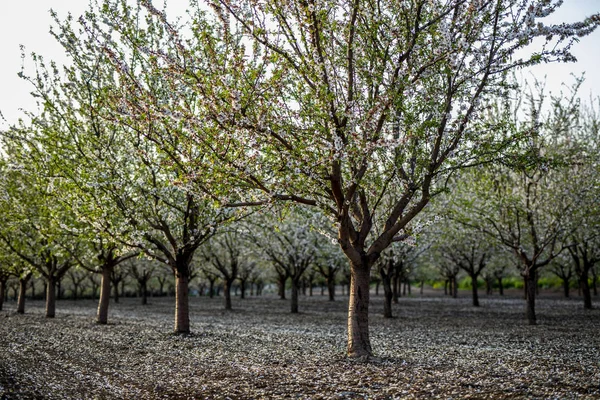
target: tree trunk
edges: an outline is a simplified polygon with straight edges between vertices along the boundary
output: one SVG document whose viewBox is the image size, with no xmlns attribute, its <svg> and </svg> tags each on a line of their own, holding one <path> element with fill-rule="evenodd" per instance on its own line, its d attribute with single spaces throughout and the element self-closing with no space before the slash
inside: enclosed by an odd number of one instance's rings
<svg viewBox="0 0 600 400">
<path fill-rule="evenodd" d="M 118 284 L 119 286 L 119 281 L 114 281 L 113 284 L 114 297 L 114 301 L 115 303 L 119 303 L 119 291 Z"/>
<path fill-rule="evenodd" d="M 298 304 L 299 284 L 300 284 L 299 280 L 293 279 L 291 281 L 292 285 L 291 290 L 291 313 L 298 313 Z"/>
<path fill-rule="evenodd" d="M 563 279 L 563 286 L 564 296 L 565 298 L 569 298 L 570 296 L 570 281 L 567 279 Z"/>
<path fill-rule="evenodd" d="M 535 310 L 536 284 L 536 276 L 535 271 L 531 271 L 525 276 L 526 288 L 526 314 L 528 321 L 530 325 L 537 325 Z"/>
<path fill-rule="evenodd" d="M 240 283 L 240 287 L 241 293 L 240 297 L 241 299 L 245 299 L 246 283 L 246 281 L 245 280 L 241 280 Z"/>
<path fill-rule="evenodd" d="M 384 318 L 393 318 L 392 312 L 392 308 L 393 292 L 389 275 L 385 277 L 382 277 L 382 281 L 384 292 L 384 312 L 383 314 Z"/>
<path fill-rule="evenodd" d="M 327 280 L 327 284 L 329 299 L 329 301 L 334 301 L 335 299 L 335 280 L 332 278 L 328 278 Z"/>
<path fill-rule="evenodd" d="M 278 285 L 279 296 L 281 300 L 285 300 L 286 299 L 285 290 L 285 285 L 287 278 L 284 278 L 280 276 L 278 279 L 277 283 Z"/>
<path fill-rule="evenodd" d="M 480 306 L 478 296 L 478 276 L 476 275 L 471 275 L 472 285 L 472 302 L 474 307 L 478 307 Z"/>
<path fill-rule="evenodd" d="M 174 329 L 175 333 L 190 333 L 189 310 L 189 279 L 186 273 L 181 273 L 177 271 L 175 274 L 176 287 L 175 298 L 176 302 L 175 319 L 175 325 Z"/>
<path fill-rule="evenodd" d="M 312 297 L 313 295 L 313 284 L 311 280 L 309 283 L 309 297 Z"/>
<path fill-rule="evenodd" d="M 32 300 L 35 299 L 36 295 L 35 288 L 35 280 L 33 279 L 30 281 L 31 285 L 31 298 Z"/>
<path fill-rule="evenodd" d="M 209 298 L 211 298 L 211 300 L 214 296 L 214 288 L 215 280 L 213 279 L 211 280 L 209 280 Z"/>
<path fill-rule="evenodd" d="M 368 357 L 372 354 L 372 350 L 369 337 L 368 313 L 369 303 L 369 292 L 370 266 L 365 263 L 358 265 L 351 265 L 350 291 L 348 319 L 348 341 L 347 352 L 349 357 Z"/>
<path fill-rule="evenodd" d="M 112 269 L 105 266 L 102 270 L 101 286 L 100 291 L 100 298 L 98 303 L 97 316 L 96 322 L 99 324 L 107 324 L 108 320 L 108 311 L 110 299 L 111 281 L 110 279 L 111 275 Z"/>
<path fill-rule="evenodd" d="M 46 318 L 55 318 L 56 298 L 56 293 L 57 289 L 56 285 L 57 283 L 54 278 L 49 278 L 51 279 L 47 279 L 46 305 Z"/>
<path fill-rule="evenodd" d="M 499 290 L 499 295 L 503 296 L 504 295 L 503 288 L 503 281 L 502 277 L 498 277 L 497 280 L 498 280 Z"/>
<path fill-rule="evenodd" d="M 224 282 L 224 286 L 223 291 L 224 289 L 225 305 L 225 309 L 228 310 L 232 310 L 231 293 L 231 286 L 232 282 L 229 280 L 225 279 Z"/>
<path fill-rule="evenodd" d="M 452 278 L 452 296 L 453 298 L 457 298 L 458 291 L 457 278 L 455 274 Z"/>
<path fill-rule="evenodd" d="M 424 280 L 421 280 L 420 283 L 420 295 L 423 295 L 424 291 Z"/>
<path fill-rule="evenodd" d="M 590 288 L 588 280 L 588 273 L 587 269 L 584 268 L 583 273 L 580 275 L 579 280 L 584 302 L 584 308 L 587 309 L 592 309 L 592 301 Z"/>
<path fill-rule="evenodd" d="M 148 301 L 147 303 L 147 281 L 144 279 L 141 283 L 141 289 L 140 287 L 142 299 L 142 305 L 147 305 Z"/>
<path fill-rule="evenodd" d="M 25 278 L 27 279 L 19 279 L 19 290 L 17 308 L 17 313 L 22 314 L 26 313 L 25 312 L 25 299 L 27 287 L 27 285 L 29 278 Z"/>
<path fill-rule="evenodd" d="M 395 274 L 394 275 L 391 282 L 392 282 L 392 296 L 393 302 L 394 304 L 398 304 L 398 300 L 400 295 L 400 281 L 399 277 Z"/>
<path fill-rule="evenodd" d="M 447 278 L 444 282 L 444 295 L 448 295 L 448 291 L 449 281 Z"/>
</svg>

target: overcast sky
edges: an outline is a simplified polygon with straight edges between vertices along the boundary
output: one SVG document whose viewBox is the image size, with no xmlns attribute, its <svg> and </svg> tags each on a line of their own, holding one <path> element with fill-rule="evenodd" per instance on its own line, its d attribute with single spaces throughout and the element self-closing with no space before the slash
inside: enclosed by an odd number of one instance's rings
<svg viewBox="0 0 600 400">
<path fill-rule="evenodd" d="M 76 16 L 81 15 L 87 7 L 88 2 L 84 0 L 21 0 L 17 1 L 1 0 L 0 5 L 0 85 L 0 111 L 9 123 L 15 123 L 23 114 L 20 109 L 34 110 L 35 104 L 30 95 L 31 87 L 16 75 L 21 69 L 22 60 L 19 45 L 24 45 L 27 53 L 35 52 L 61 63 L 65 61 L 62 50 L 49 33 L 49 28 L 52 22 L 49 12 L 50 8 L 58 12 L 59 16 L 64 17 L 69 12 Z M 591 93 L 596 96 L 600 95 L 600 31 L 598 30 L 591 35 L 582 39 L 573 52 L 580 62 L 576 64 L 554 64 L 537 66 L 531 71 L 525 73 L 526 78 L 530 72 L 540 79 L 547 75 L 547 87 L 556 93 L 560 88 L 562 82 L 571 82 L 570 73 L 579 75 L 586 70 L 586 82 L 580 93 L 587 98 Z M 600 0 L 566 0 L 561 8 L 552 18 L 553 22 L 559 21 L 570 22 L 578 20 L 596 12 L 600 12 Z M 184 12 L 188 0 L 168 0 L 171 17 L 177 12 Z M 26 57 L 24 66 L 31 67 L 32 63 Z M 0 122 L 0 128 L 6 128 L 6 122 Z"/>
</svg>

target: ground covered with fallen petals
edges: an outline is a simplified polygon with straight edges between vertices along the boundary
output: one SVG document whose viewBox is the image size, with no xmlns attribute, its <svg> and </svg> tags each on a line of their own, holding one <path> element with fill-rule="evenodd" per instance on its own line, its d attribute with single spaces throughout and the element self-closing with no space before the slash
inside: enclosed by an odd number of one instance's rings
<svg viewBox="0 0 600 400">
<path fill-rule="evenodd" d="M 502 298 L 498 296 L 484 297 L 480 308 L 472 308 L 468 297 L 453 299 L 437 295 L 405 297 L 393 308 L 397 318 L 385 319 L 380 316 L 383 307 L 381 297 L 372 297 L 371 338 L 376 357 L 370 361 L 345 359 L 346 297 L 332 303 L 320 296 L 300 297 L 301 314 L 290 315 L 288 302 L 271 297 L 236 299 L 233 312 L 223 312 L 222 299 L 191 298 L 192 335 L 171 335 L 174 302 L 172 298 L 152 298 L 147 306 L 138 305 L 139 299 L 122 299 L 119 304 L 111 304 L 108 326 L 94 324 L 95 301 L 58 301 L 56 319 L 44 319 L 43 302 L 29 301 L 25 315 L 14 314 L 14 303 L 8 302 L 0 314 L 0 399 L 226 399 L 258 399 L 285 398 L 304 399 L 487 398 L 491 399 L 514 398 L 600 398 L 600 309 L 584 311 L 580 299 L 565 300 L 550 296 L 537 300 L 539 325 L 529 327 L 524 319 L 524 301 L 516 295 Z"/>
</svg>

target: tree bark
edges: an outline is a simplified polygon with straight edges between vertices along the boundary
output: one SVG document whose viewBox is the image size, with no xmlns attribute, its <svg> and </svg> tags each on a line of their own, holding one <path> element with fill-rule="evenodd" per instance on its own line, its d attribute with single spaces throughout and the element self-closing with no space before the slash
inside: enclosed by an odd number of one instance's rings
<svg viewBox="0 0 600 400">
<path fill-rule="evenodd" d="M 224 286 L 223 290 L 224 290 L 225 305 L 225 309 L 228 310 L 232 310 L 231 293 L 231 286 L 232 282 L 226 279 L 224 281 Z"/>
<path fill-rule="evenodd" d="M 476 275 L 471 275 L 472 285 L 472 299 L 473 305 L 474 307 L 478 307 L 480 306 L 478 296 L 478 286 L 477 282 L 478 280 L 478 276 Z"/>
<path fill-rule="evenodd" d="M 49 278 L 51 279 L 47 279 L 46 303 L 46 318 L 55 318 L 56 300 L 56 285 L 57 283 L 53 277 Z"/>
<path fill-rule="evenodd" d="M 190 333 L 189 308 L 189 279 L 186 273 L 175 272 L 176 290 L 175 296 L 176 298 L 175 325 L 174 329 L 175 333 Z"/>
<path fill-rule="evenodd" d="M 102 269 L 102 275 L 100 293 L 100 298 L 98 303 L 97 316 L 96 322 L 99 324 L 107 324 L 108 320 L 108 312 L 110 299 L 111 281 L 110 279 L 111 275 L 112 269 L 106 267 Z"/>
<path fill-rule="evenodd" d="M 298 307 L 298 302 L 299 286 L 300 282 L 296 279 L 292 279 L 291 282 L 292 283 L 291 290 L 291 313 L 295 313 L 294 314 L 299 312 Z"/>
<path fill-rule="evenodd" d="M 24 278 L 26 279 L 19 279 L 19 290 L 17 306 L 17 313 L 22 314 L 26 313 L 25 312 L 25 299 L 27 287 L 27 285 L 29 278 Z"/>
<path fill-rule="evenodd" d="M 369 305 L 369 292 L 370 266 L 365 263 L 358 265 L 351 265 L 350 290 L 348 324 L 348 346 L 347 348 L 348 356 L 353 358 L 358 357 L 368 357 L 372 354 L 372 350 L 369 337 L 368 311 Z"/>
<path fill-rule="evenodd" d="M 525 276 L 526 290 L 526 314 L 528 321 L 530 325 L 537 325 L 535 310 L 536 284 L 536 276 L 535 271 L 531 271 Z"/>
</svg>

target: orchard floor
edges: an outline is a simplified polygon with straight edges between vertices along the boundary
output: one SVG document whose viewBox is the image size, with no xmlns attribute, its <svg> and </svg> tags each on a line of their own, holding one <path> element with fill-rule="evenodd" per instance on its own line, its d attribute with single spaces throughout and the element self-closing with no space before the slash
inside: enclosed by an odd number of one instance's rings
<svg viewBox="0 0 600 400">
<path fill-rule="evenodd" d="M 293 398 L 298 399 L 334 399 L 475 398 L 479 399 L 530 398 L 541 399 L 600 398 L 600 309 L 584 310 L 580 299 L 565 300 L 553 295 L 542 295 L 537 302 L 538 326 L 528 326 L 524 318 L 524 301 L 516 295 L 482 297 L 480 308 L 472 308 L 467 292 L 456 300 L 432 292 L 425 296 L 403 297 L 394 308 L 396 319 L 381 318 L 382 298 L 371 296 L 371 339 L 376 358 L 367 362 L 346 359 L 345 354 L 346 297 L 340 297 L 332 303 L 322 296 L 300 297 L 300 315 L 289 314 L 289 302 L 270 297 L 234 299 L 234 312 L 223 312 L 222 299 L 191 298 L 191 325 L 193 334 L 172 335 L 173 298 L 152 298 L 147 306 L 138 305 L 140 299 L 124 299 L 110 306 L 108 326 L 94 324 L 95 303 L 91 300 L 58 301 L 56 319 L 44 319 L 42 301 L 28 301 L 25 315 L 15 315 L 13 302 L 5 303 L 0 316 L 0 399 L 249 399 Z"/>
</svg>

